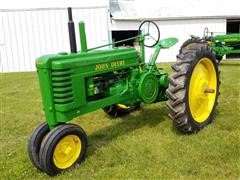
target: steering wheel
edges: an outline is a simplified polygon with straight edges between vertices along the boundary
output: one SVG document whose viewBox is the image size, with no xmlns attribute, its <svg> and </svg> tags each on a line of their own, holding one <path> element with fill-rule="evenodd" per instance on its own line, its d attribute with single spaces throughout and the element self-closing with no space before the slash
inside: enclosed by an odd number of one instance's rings
<svg viewBox="0 0 240 180">
<path fill-rule="evenodd" d="M 160 31 L 156 23 L 152 21 L 148 20 L 146 20 L 142 22 L 139 27 L 138 32 L 139 36 L 142 32 L 145 36 L 144 45 L 146 47 L 154 47 L 158 42 L 160 38 Z"/>
<path fill-rule="evenodd" d="M 204 30 L 204 38 L 208 37 L 209 31 L 208 27 L 205 27 Z"/>
</svg>

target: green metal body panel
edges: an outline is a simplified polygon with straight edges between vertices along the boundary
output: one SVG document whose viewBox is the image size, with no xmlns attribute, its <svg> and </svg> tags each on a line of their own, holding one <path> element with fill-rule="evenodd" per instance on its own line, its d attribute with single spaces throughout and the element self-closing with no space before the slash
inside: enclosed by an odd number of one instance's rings
<svg viewBox="0 0 240 180">
<path fill-rule="evenodd" d="M 207 41 L 209 45 L 212 49 L 216 55 L 216 57 L 221 57 L 228 54 L 239 54 L 240 52 L 240 33 L 220 35 L 213 36 L 213 32 L 211 35 L 212 36 L 207 36 L 202 38 L 202 39 Z M 191 38 L 197 40 L 201 40 L 201 38 L 197 36 L 191 35 Z"/>
<path fill-rule="evenodd" d="M 221 57 L 228 54 L 239 54 L 240 52 L 240 33 L 232 34 L 219 35 L 213 36 L 213 33 L 211 33 L 211 36 L 206 36 L 202 38 L 202 39 L 207 41 L 209 45 L 212 49 L 216 55 L 216 57 Z M 201 40 L 201 38 L 197 36 L 191 35 L 191 38 L 197 40 Z"/>
<path fill-rule="evenodd" d="M 229 34 L 225 35 L 217 35 L 213 37 L 213 42 L 210 43 L 213 49 L 216 54 L 216 56 L 222 57 L 224 55 L 229 54 L 233 54 L 240 53 L 240 34 Z"/>
<path fill-rule="evenodd" d="M 153 81 L 146 78 L 144 81 L 156 84 L 158 94 L 152 94 L 153 98 L 150 102 L 156 102 L 166 100 L 166 96 L 165 91 L 168 86 L 168 76 L 162 69 L 158 69 L 155 62 L 160 51 L 164 47 L 160 43 L 169 44 L 173 44 L 167 39 L 156 45 L 155 51 L 148 64 L 145 63 L 143 42 L 145 37 L 141 35 L 138 36 L 142 50 L 140 54 L 135 48 L 117 48 L 106 50 L 88 50 L 85 35 L 84 24 L 82 21 L 79 25 L 80 34 L 81 52 L 75 53 L 59 53 L 55 55 L 47 55 L 40 57 L 36 60 L 36 64 L 42 97 L 43 107 L 47 121 L 51 129 L 62 123 L 69 121 L 78 116 L 113 104 L 122 104 L 131 105 L 142 101 L 141 94 L 139 94 L 139 89 L 141 89 L 142 96 L 151 96 L 152 91 L 146 89 L 146 84 L 141 85 L 140 82 L 142 77 L 150 77 L 156 81 Z M 150 74 L 150 76 L 146 76 L 145 74 Z M 153 87 L 154 85 L 149 86 Z"/>
<path fill-rule="evenodd" d="M 235 33 L 237 34 L 231 34 L 221 35 L 217 35 L 213 38 L 216 40 L 220 42 L 240 42 L 240 34 L 239 34 Z"/>
</svg>

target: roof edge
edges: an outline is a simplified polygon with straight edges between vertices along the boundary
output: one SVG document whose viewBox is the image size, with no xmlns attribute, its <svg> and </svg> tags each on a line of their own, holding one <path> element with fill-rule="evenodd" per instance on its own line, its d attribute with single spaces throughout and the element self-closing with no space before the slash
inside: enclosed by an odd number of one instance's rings
<svg viewBox="0 0 240 180">
<path fill-rule="evenodd" d="M 224 16 L 222 15 L 220 16 L 199 16 L 183 17 L 164 17 L 148 18 L 117 18 L 113 17 L 112 19 L 118 21 L 135 21 L 152 20 L 156 21 L 160 20 L 162 21 L 173 20 L 191 20 L 195 19 L 193 20 L 204 19 L 240 19 L 240 15 L 228 15 Z"/>
</svg>

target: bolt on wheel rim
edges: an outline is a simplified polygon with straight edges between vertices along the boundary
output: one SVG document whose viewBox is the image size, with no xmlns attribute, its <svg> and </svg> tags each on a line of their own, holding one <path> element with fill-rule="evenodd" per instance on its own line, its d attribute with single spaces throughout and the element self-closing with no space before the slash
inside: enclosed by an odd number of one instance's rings
<svg viewBox="0 0 240 180">
<path fill-rule="evenodd" d="M 56 146 L 53 155 L 53 160 L 56 167 L 60 169 L 65 169 L 71 166 L 75 163 L 79 156 L 81 151 L 81 141 L 79 137 L 75 135 L 67 135 L 67 136 L 60 140 Z"/>
<path fill-rule="evenodd" d="M 205 57 L 205 58 L 200 59 L 198 63 L 195 66 L 190 80 L 188 98 L 189 96 L 189 106 L 193 119 L 199 123 L 201 123 L 207 120 L 213 109 L 216 97 L 217 80 L 217 76 L 215 68 L 213 63 L 210 59 Z"/>
</svg>

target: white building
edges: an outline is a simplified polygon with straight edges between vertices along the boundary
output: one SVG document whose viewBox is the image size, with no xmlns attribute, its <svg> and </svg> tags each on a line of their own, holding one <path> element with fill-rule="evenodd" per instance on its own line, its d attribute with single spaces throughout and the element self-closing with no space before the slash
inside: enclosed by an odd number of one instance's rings
<svg viewBox="0 0 240 180">
<path fill-rule="evenodd" d="M 35 71 L 35 59 L 40 56 L 47 54 L 55 54 L 59 52 L 69 52 L 70 50 L 69 44 L 68 27 L 67 25 L 68 19 L 67 7 L 73 7 L 73 17 L 75 24 L 76 37 L 78 50 L 80 50 L 78 27 L 78 21 L 84 21 L 85 23 L 87 40 L 88 42 L 88 49 L 99 45 L 108 43 L 110 42 L 109 29 L 109 21 L 108 0 L 99 0 L 85 1 L 71 0 L 67 1 L 61 0 L 54 0 L 48 1 L 44 0 L 40 1 L 24 0 L 19 1 L 9 0 L 1 4 L 0 11 L 0 72 L 12 72 Z"/>
<path fill-rule="evenodd" d="M 35 59 L 42 55 L 56 53 L 63 51 L 69 52 L 69 47 L 67 27 L 67 16 L 66 7 L 73 6 L 73 17 L 77 27 L 77 22 L 81 20 L 85 21 L 87 38 L 89 48 L 108 43 L 112 40 L 135 35 L 142 20 L 147 19 L 154 20 L 159 26 L 161 33 L 161 39 L 167 37 L 178 37 L 179 43 L 170 49 L 161 51 L 158 62 L 175 61 L 177 54 L 182 43 L 189 38 L 190 34 L 202 36 L 204 27 L 208 27 L 210 31 L 226 33 L 231 32 L 240 32 L 240 0 L 209 0 L 186 0 L 182 1 L 178 0 L 150 0 L 146 1 L 140 0 L 85 0 L 81 1 L 77 0 L 44 0 L 40 1 L 24 0 L 20 1 L 8 0 L 1 4 L 0 15 L 0 72 L 10 72 L 35 71 Z M 146 48 L 146 60 L 150 57 L 152 49 Z M 77 28 L 76 27 L 77 44 L 79 49 L 79 40 Z M 110 15 L 112 16 L 110 21 Z"/>
<path fill-rule="evenodd" d="M 112 23 L 113 39 L 115 39 L 117 35 L 126 34 L 123 36 L 127 37 L 137 33 L 138 27 L 141 21 L 147 19 L 155 21 L 159 26 L 161 34 L 161 38 L 172 37 L 177 37 L 180 42 L 169 50 L 164 50 L 159 54 L 158 62 L 175 61 L 180 47 L 184 41 L 188 39 L 190 34 L 196 35 L 202 37 L 205 26 L 208 27 L 211 32 L 226 33 L 240 33 L 240 1 L 236 0 L 209 0 L 211 1 L 203 0 L 186 0 L 182 1 L 176 0 L 150 0 L 146 1 L 136 0 L 110 0 L 110 10 L 112 18 Z M 146 58 L 148 58 L 153 50 L 147 49 Z"/>
</svg>

